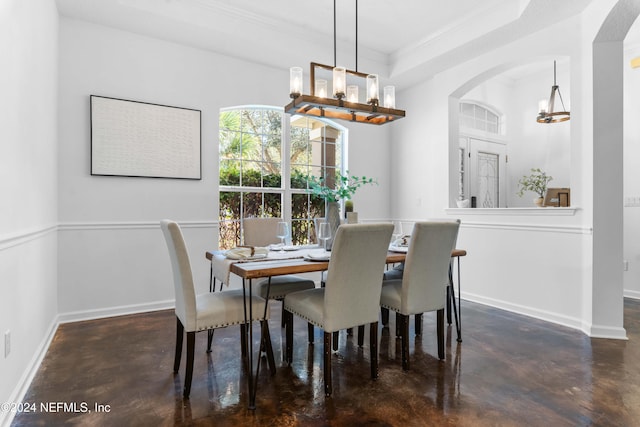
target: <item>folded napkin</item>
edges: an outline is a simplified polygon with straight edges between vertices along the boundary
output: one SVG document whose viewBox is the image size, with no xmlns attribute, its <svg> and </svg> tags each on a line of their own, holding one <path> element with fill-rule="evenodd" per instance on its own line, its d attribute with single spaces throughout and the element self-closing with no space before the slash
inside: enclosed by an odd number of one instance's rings
<svg viewBox="0 0 640 427">
<path fill-rule="evenodd" d="M 410 235 L 405 235 L 395 240 L 392 244 L 392 246 L 401 247 L 408 247 L 410 243 L 411 237 Z"/>
<path fill-rule="evenodd" d="M 240 260 L 255 257 L 266 257 L 269 252 L 269 248 L 262 247 L 243 246 L 230 249 L 225 252 L 225 256 L 230 259 Z"/>
</svg>

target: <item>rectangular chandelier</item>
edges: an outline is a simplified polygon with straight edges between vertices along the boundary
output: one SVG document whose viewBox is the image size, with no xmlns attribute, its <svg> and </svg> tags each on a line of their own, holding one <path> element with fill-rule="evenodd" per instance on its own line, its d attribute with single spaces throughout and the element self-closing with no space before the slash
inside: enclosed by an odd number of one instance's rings
<svg viewBox="0 0 640 427">
<path fill-rule="evenodd" d="M 391 86 L 385 86 L 382 106 L 380 106 L 379 98 L 378 79 L 377 75 L 369 75 L 339 67 L 334 67 L 311 62 L 310 67 L 310 95 L 302 95 L 302 69 L 298 67 L 291 67 L 290 84 L 290 96 L 293 100 L 283 108 L 286 113 L 298 115 L 345 120 L 360 123 L 380 125 L 392 122 L 405 117 L 406 112 L 395 108 L 395 88 Z M 330 71 L 333 77 L 333 97 L 328 97 L 327 84 L 329 79 L 316 78 L 317 71 L 326 73 Z M 366 103 L 360 102 L 359 95 L 362 81 L 366 82 L 363 88 L 366 94 Z"/>
</svg>

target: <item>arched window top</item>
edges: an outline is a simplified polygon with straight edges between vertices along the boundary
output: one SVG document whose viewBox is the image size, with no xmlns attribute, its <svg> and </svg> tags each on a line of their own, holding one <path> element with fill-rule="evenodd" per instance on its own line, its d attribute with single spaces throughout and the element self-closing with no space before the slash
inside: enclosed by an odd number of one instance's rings
<svg viewBox="0 0 640 427">
<path fill-rule="evenodd" d="M 488 107 L 475 102 L 467 101 L 460 101 L 460 126 L 464 129 L 469 129 L 500 135 L 502 132 L 502 122 L 500 113 Z"/>
<path fill-rule="evenodd" d="M 219 248 L 227 249 L 242 244 L 243 218 L 254 217 L 278 217 L 291 223 L 291 241 L 296 244 L 309 244 L 315 240 L 314 219 L 324 216 L 325 204 L 323 198 L 311 194 L 308 177 L 334 177 L 338 174 L 344 174 L 346 169 L 347 129 L 328 120 L 304 116 L 286 115 L 282 108 L 260 105 L 247 105 L 220 109 L 219 121 Z"/>
</svg>

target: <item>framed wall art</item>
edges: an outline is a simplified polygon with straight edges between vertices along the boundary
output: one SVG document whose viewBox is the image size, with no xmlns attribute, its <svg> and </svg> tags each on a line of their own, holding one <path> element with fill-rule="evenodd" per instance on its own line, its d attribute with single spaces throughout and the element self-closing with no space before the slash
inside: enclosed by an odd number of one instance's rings
<svg viewBox="0 0 640 427">
<path fill-rule="evenodd" d="M 91 130 L 91 175 L 168 178 L 175 178 L 201 180 L 201 111 L 197 110 L 91 95 L 90 100 Z"/>
</svg>

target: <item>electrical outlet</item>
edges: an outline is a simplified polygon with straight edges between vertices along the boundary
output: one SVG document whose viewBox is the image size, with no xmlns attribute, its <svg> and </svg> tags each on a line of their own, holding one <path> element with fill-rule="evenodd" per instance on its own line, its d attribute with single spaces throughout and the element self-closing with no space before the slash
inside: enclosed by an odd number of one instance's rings
<svg viewBox="0 0 640 427">
<path fill-rule="evenodd" d="M 10 330 L 7 330 L 4 335 L 4 342 L 5 346 L 4 351 L 4 356 L 6 359 L 9 355 L 11 350 L 10 333 Z"/>
<path fill-rule="evenodd" d="M 628 271 L 629 267 L 629 262 L 626 260 L 624 260 L 623 263 L 623 271 Z"/>
</svg>

